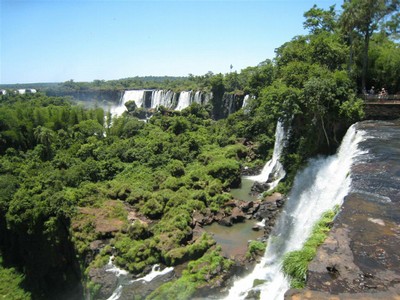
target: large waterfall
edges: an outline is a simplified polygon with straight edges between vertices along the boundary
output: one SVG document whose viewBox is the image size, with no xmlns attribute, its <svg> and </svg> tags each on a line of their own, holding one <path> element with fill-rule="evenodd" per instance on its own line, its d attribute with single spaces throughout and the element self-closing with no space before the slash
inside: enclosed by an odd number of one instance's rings
<svg viewBox="0 0 400 300">
<path fill-rule="evenodd" d="M 119 105 L 111 109 L 111 113 L 114 115 L 121 115 L 126 109 L 125 104 L 129 101 L 134 101 L 137 107 L 143 107 L 145 90 L 128 90 L 123 93 Z"/>
<path fill-rule="evenodd" d="M 174 102 L 175 104 L 176 95 L 177 94 L 170 90 L 156 90 L 152 92 L 152 95 L 151 108 L 155 108 L 161 106 L 163 106 L 169 108 L 173 108 Z"/>
<path fill-rule="evenodd" d="M 190 91 L 182 91 L 179 96 L 177 107 L 174 109 L 179 111 L 181 110 L 188 107 L 191 103 L 191 98 L 192 92 Z"/>
<path fill-rule="evenodd" d="M 275 227 L 268 240 L 265 254 L 261 261 L 249 275 L 236 281 L 229 291 L 228 299 L 244 299 L 250 290 L 260 290 L 260 299 L 282 299 L 285 292 L 289 287 L 289 281 L 282 272 L 281 267 L 283 257 L 288 252 L 300 249 L 310 234 L 313 226 L 323 213 L 335 205 L 340 205 L 349 191 L 351 180 L 349 173 L 354 159 L 359 152 L 358 143 L 363 140 L 364 132 L 360 130 L 356 131 L 354 124 L 348 131 L 336 155 L 328 157 L 323 157 L 311 160 L 306 168 L 298 173 L 284 209 Z M 253 288 L 254 279 L 264 280 L 264 283 Z"/>
<path fill-rule="evenodd" d="M 283 148 L 284 148 L 286 139 L 286 134 L 282 122 L 278 121 L 276 126 L 275 137 L 275 141 L 273 155 L 271 159 L 265 165 L 259 175 L 249 176 L 243 178 L 259 182 L 267 182 L 271 174 L 275 175 L 274 176 L 274 181 L 270 184 L 269 190 L 273 189 L 286 174 L 279 160 L 281 156 Z"/>
</svg>

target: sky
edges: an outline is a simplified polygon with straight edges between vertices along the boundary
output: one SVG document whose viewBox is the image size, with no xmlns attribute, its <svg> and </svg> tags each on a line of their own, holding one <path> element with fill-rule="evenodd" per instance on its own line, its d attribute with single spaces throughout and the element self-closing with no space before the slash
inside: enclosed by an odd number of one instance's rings
<svg viewBox="0 0 400 300">
<path fill-rule="evenodd" d="M 174 76 L 203 75 L 210 71 L 214 73 L 229 73 L 231 64 L 237 72 L 249 66 L 255 66 L 266 59 L 273 59 L 275 55 L 274 50 L 297 35 L 308 34 L 303 28 L 304 19 L 303 14 L 315 4 L 319 7 L 326 9 L 334 3 L 339 10 L 343 0 L 160 0 L 156 1 L 120 0 L 0 0 L 0 84 L 50 82 L 108 80 L 139 76 Z"/>
</svg>

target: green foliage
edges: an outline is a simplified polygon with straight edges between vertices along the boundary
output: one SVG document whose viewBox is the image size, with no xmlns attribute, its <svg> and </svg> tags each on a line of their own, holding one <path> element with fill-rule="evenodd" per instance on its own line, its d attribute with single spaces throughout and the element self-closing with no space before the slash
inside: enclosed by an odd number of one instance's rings
<svg viewBox="0 0 400 300">
<path fill-rule="evenodd" d="M 246 256 L 247 259 L 253 258 L 260 255 L 264 252 L 266 248 L 266 244 L 262 242 L 253 240 L 248 244 L 248 248 L 245 256 Z"/>
<path fill-rule="evenodd" d="M 357 67 L 360 69 L 361 91 L 365 91 L 367 82 L 369 59 L 369 54 L 370 40 L 374 32 L 381 28 L 384 29 L 385 25 L 384 19 L 398 26 L 398 12 L 400 5 L 400 1 L 379 0 L 375 1 L 371 0 L 355 0 L 353 1 L 346 1 L 343 5 L 343 11 L 340 18 L 340 24 L 343 31 L 349 38 L 349 43 L 351 48 L 357 42 L 363 45 L 358 52 Z M 352 60 L 349 64 L 353 64 Z"/>
<path fill-rule="evenodd" d="M 31 299 L 31 294 L 23 289 L 21 286 L 24 280 L 24 275 L 18 272 L 13 268 L 7 268 L 3 266 L 3 260 L 0 255 L 0 297 L 4 299 L 17 300 L 26 300 Z"/>
<path fill-rule="evenodd" d="M 155 241 L 151 239 L 141 240 L 133 240 L 127 236 L 122 234 L 118 234 L 112 242 L 112 244 L 115 248 L 116 254 L 115 263 L 125 269 L 133 273 L 141 273 L 147 266 L 152 265 L 159 262 L 159 253 L 155 246 Z"/>
<path fill-rule="evenodd" d="M 370 72 L 366 78 L 368 84 L 385 87 L 393 92 L 400 91 L 398 45 L 385 33 L 375 34 L 381 16 L 392 17 L 398 4 L 388 7 L 386 1 L 357 0 L 345 3 L 343 13 L 338 19 L 333 7 L 326 11 L 315 6 L 305 13 L 305 26 L 311 34 L 297 37 L 276 49 L 276 58 L 236 72 L 177 78 L 167 77 L 126 78 L 121 80 L 86 83 L 70 81 L 46 88 L 48 95 L 89 95 L 119 99 L 121 90 L 136 88 L 204 91 L 213 93 L 213 99 L 206 106 L 195 104 L 177 113 L 161 106 L 146 124 L 135 117 L 147 113 L 133 103 L 127 103 L 128 113 L 114 119 L 99 108 L 86 109 L 80 106 L 71 105 L 69 98 L 49 97 L 41 93 L 21 95 L 11 94 L 1 97 L 0 108 L 0 248 L 30 276 L 25 279 L 34 283 L 37 294 L 42 295 L 45 288 L 41 283 L 51 274 L 58 278 L 67 278 L 68 274 L 58 270 L 76 264 L 76 256 L 85 269 L 84 259 L 90 250 L 90 243 L 99 238 L 112 238 L 116 253 L 116 263 L 134 273 L 141 273 L 147 265 L 162 262 L 177 264 L 205 254 L 202 259 L 190 263 L 182 278 L 163 287 L 151 297 L 162 298 L 167 293 L 186 299 L 211 276 L 218 264 L 227 270 L 229 263 L 216 252 L 209 251 L 214 242 L 206 235 L 191 244 L 193 211 L 219 211 L 225 202 L 231 199 L 228 189 L 240 185 L 241 166 L 251 166 L 266 160 L 272 155 L 276 122 L 280 119 L 291 132 L 281 159 L 287 174 L 286 180 L 278 185 L 277 190 L 288 192 L 297 171 L 307 159 L 317 154 L 334 152 L 349 125 L 363 118 L 363 103 L 356 96 L 365 65 L 360 34 L 371 39 L 368 51 Z M 224 110 L 223 97 L 225 93 L 239 100 L 247 94 L 254 96 L 245 108 L 222 120 Z M 298 282 L 302 281 L 307 260 L 314 254 L 312 249 L 292 254 L 293 267 L 289 272 L 295 274 Z M 137 214 L 146 221 L 127 224 L 128 211 Z M 262 250 L 260 243 L 250 243 L 249 256 Z M 95 261 L 95 266 L 104 263 L 109 253 L 102 253 Z M 316 234 L 306 245 L 314 245 L 322 238 L 322 234 Z M 360 17 L 371 9 L 365 5 L 371 2 L 374 9 L 368 18 Z M 369 35 L 364 27 L 370 23 Z M 397 26 L 392 18 L 392 29 Z M 31 257 L 37 257 L 34 265 Z M 39 271 L 35 264 L 43 266 Z M 54 265 L 60 266 L 55 272 Z"/>
<path fill-rule="evenodd" d="M 198 260 L 192 261 L 188 264 L 187 268 L 183 271 L 182 275 L 179 279 L 166 283 L 149 295 L 147 299 L 178 299 L 182 300 L 189 299 L 194 295 L 197 289 L 206 286 L 213 286 L 213 283 L 219 281 L 223 273 L 228 271 L 234 262 L 221 256 L 220 249 L 210 250 Z"/>
<path fill-rule="evenodd" d="M 372 36 L 369 51 L 369 70 L 370 70 L 367 82 L 371 85 L 377 87 L 385 87 L 389 94 L 397 94 L 400 90 L 400 45 L 392 41 L 385 35 L 381 34 Z"/>
<path fill-rule="evenodd" d="M 186 245 L 188 246 L 173 249 L 167 252 L 165 256 L 166 263 L 169 265 L 176 265 L 181 263 L 185 261 L 190 261 L 198 258 L 202 256 L 211 246 L 215 245 L 214 239 L 205 232 L 203 235 L 192 244 Z"/>
<path fill-rule="evenodd" d="M 308 29 L 315 34 L 324 31 L 331 32 L 335 29 L 336 25 L 336 17 L 335 6 L 329 6 L 329 10 L 325 10 L 318 8 L 315 4 L 311 9 L 304 13 L 306 20 L 303 24 L 304 28 Z"/>
<path fill-rule="evenodd" d="M 335 209 L 330 210 L 323 214 L 320 220 L 314 225 L 311 236 L 307 240 L 304 245 L 300 250 L 290 252 L 286 254 L 283 260 L 283 271 L 291 277 L 291 288 L 304 288 L 306 280 L 306 276 L 309 262 L 315 257 L 318 246 L 322 244 L 326 238 L 329 231 L 332 222 L 339 209 L 338 207 L 333 208 Z"/>
</svg>

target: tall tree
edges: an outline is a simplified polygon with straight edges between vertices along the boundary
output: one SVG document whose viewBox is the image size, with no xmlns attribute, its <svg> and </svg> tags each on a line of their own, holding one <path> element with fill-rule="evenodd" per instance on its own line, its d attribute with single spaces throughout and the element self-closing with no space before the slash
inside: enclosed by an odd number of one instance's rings
<svg viewBox="0 0 400 300">
<path fill-rule="evenodd" d="M 311 9 L 304 13 L 306 20 L 303 24 L 304 28 L 310 30 L 310 32 L 314 34 L 323 31 L 333 32 L 335 28 L 336 24 L 336 18 L 337 20 L 335 9 L 335 5 L 330 6 L 329 10 L 326 10 L 319 8 L 315 4 Z"/>
<path fill-rule="evenodd" d="M 368 50 L 371 36 L 379 27 L 380 23 L 386 18 L 390 18 L 399 8 L 400 4 L 400 0 L 345 0 L 343 6 L 343 12 L 341 16 L 341 23 L 345 32 L 346 32 L 351 36 L 353 36 L 351 32 L 354 31 L 361 35 L 363 44 L 362 55 L 362 65 L 361 80 L 362 90 L 366 90 L 366 78 L 368 70 Z"/>
</svg>

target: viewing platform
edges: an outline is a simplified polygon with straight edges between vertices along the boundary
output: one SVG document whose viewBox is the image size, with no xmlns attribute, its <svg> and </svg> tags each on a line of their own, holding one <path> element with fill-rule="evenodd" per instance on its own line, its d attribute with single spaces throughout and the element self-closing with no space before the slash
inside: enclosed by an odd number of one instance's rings
<svg viewBox="0 0 400 300">
<path fill-rule="evenodd" d="M 365 114 L 365 119 L 370 120 L 374 119 L 377 120 L 391 120 L 400 118 L 400 94 L 383 96 L 366 94 L 367 95 L 359 95 L 359 98 L 362 98 L 365 102 L 365 108 L 364 106 Z"/>
</svg>

